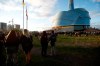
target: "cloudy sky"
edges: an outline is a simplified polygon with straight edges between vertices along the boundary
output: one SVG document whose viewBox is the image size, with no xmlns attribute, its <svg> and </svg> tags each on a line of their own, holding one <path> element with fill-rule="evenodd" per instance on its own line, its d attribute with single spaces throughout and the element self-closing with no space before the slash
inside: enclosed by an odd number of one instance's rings
<svg viewBox="0 0 100 66">
<path fill-rule="evenodd" d="M 58 12 L 63 11 L 67 11 L 68 9 L 68 0 L 24 0 L 25 2 L 25 8 L 26 10 L 26 6 L 27 4 L 28 18 L 28 29 L 32 31 L 35 30 L 41 30 L 50 28 L 52 25 L 52 17 Z M 0 0 L 0 22 L 6 22 L 8 24 L 12 24 L 8 22 L 11 21 L 13 18 L 14 23 L 16 24 L 20 24 L 22 29 L 23 25 L 23 11 L 22 0 Z M 91 25 L 92 27 L 96 27 L 100 26 L 100 0 L 74 0 L 75 4 L 74 2 L 75 8 L 84 8 L 89 11 L 91 18 Z M 25 19 L 25 23 L 26 21 L 26 16 L 24 17 Z M 26 29 L 26 24 L 25 27 Z"/>
</svg>

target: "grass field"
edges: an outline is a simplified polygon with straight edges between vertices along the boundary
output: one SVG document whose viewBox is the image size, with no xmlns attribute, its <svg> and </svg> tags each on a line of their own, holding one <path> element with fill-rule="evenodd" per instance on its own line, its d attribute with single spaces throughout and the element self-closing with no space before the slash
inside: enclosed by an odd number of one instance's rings
<svg viewBox="0 0 100 66">
<path fill-rule="evenodd" d="M 100 36 L 96 36 L 80 37 L 75 37 L 74 35 L 74 37 L 63 35 L 58 35 L 56 45 L 56 55 L 54 56 L 50 56 L 50 46 L 49 44 L 48 51 L 48 56 L 46 57 L 42 57 L 41 54 L 41 49 L 40 42 L 38 38 L 33 36 L 33 40 L 34 46 L 31 52 L 32 52 L 32 58 L 30 63 L 29 66 L 99 66 L 100 64 L 100 38 L 99 38 Z M 19 52 L 19 66 L 25 66 L 25 55 L 21 52 Z"/>
</svg>

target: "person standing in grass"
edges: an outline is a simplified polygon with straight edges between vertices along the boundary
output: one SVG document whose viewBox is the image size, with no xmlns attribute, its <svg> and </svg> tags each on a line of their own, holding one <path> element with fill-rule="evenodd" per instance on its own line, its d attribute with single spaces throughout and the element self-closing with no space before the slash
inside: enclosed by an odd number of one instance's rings
<svg viewBox="0 0 100 66">
<path fill-rule="evenodd" d="M 15 29 L 12 30 L 8 32 L 10 33 L 7 34 L 5 40 L 6 38 L 6 44 L 5 44 L 7 51 L 7 64 L 8 66 L 17 65 L 18 63 L 18 56 L 17 56 L 19 48 L 20 41 L 20 37 L 18 31 Z"/>
<path fill-rule="evenodd" d="M 46 56 L 47 54 L 48 41 L 48 39 L 46 31 L 43 31 L 43 32 L 40 39 L 41 43 L 42 51 L 41 49 L 41 54 L 42 56 Z"/>
<path fill-rule="evenodd" d="M 0 32 L 0 66 L 6 66 L 6 55 L 5 42 L 5 36 L 3 32 Z"/>
<path fill-rule="evenodd" d="M 29 33 L 27 29 L 25 29 L 23 35 L 21 37 L 21 42 L 24 53 L 25 51 L 26 59 L 26 63 L 29 64 L 31 59 L 31 50 L 33 46 L 32 41 L 32 37 Z"/>
<path fill-rule="evenodd" d="M 50 43 L 51 47 L 51 55 L 55 55 L 55 45 L 57 34 L 55 33 L 54 32 L 52 29 L 51 34 L 49 38 Z"/>
</svg>

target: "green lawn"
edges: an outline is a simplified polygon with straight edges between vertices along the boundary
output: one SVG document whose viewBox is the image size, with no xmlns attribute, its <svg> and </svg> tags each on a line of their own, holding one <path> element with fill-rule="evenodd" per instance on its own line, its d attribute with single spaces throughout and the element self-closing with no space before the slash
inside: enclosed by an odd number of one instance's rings
<svg viewBox="0 0 100 66">
<path fill-rule="evenodd" d="M 56 44 L 56 54 L 55 56 L 51 56 L 49 55 L 46 57 L 42 57 L 40 52 L 41 50 L 40 42 L 38 38 L 33 36 L 33 41 L 34 45 L 33 50 L 37 49 L 39 50 L 34 51 L 32 54 L 31 62 L 30 62 L 29 66 L 99 66 L 100 64 L 100 48 L 99 46 L 100 40 L 99 36 L 95 36 L 94 38 L 94 36 L 82 37 L 75 37 L 74 35 L 74 37 L 63 35 L 58 35 L 57 41 Z M 25 55 L 21 52 L 19 52 L 19 66 L 25 66 Z M 49 44 L 48 51 L 48 55 L 50 52 L 50 46 Z"/>
<path fill-rule="evenodd" d="M 72 36 L 62 35 L 58 35 L 57 41 L 57 45 L 62 46 L 76 46 L 89 47 L 96 47 L 100 46 L 100 36 L 87 36 L 89 37 L 83 36 L 78 36 L 80 37 Z"/>
</svg>

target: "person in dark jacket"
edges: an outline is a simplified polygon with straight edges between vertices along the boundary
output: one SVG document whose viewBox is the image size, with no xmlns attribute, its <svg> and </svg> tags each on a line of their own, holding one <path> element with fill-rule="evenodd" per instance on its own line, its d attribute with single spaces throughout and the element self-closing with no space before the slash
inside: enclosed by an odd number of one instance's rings
<svg viewBox="0 0 100 66">
<path fill-rule="evenodd" d="M 41 43 L 42 51 L 41 49 L 41 54 L 42 56 L 46 56 L 47 54 L 48 41 L 48 39 L 46 31 L 43 31 L 43 32 L 40 39 Z"/>
<path fill-rule="evenodd" d="M 0 66 L 6 66 L 6 55 L 5 42 L 5 36 L 3 32 L 0 32 Z"/>
<path fill-rule="evenodd" d="M 14 29 L 10 31 L 9 32 L 6 37 L 6 41 L 7 55 L 7 65 L 14 65 L 18 64 L 18 58 L 17 54 L 18 54 L 19 45 L 20 41 L 19 42 L 20 37 L 18 31 Z"/>
<path fill-rule="evenodd" d="M 51 31 L 51 34 L 49 38 L 50 43 L 51 47 L 51 55 L 54 55 L 55 53 L 55 44 L 57 36 L 56 32 L 55 34 L 54 31 Z"/>
<path fill-rule="evenodd" d="M 21 38 L 21 42 L 24 53 L 25 51 L 26 57 L 26 63 L 28 64 L 30 62 L 31 58 L 31 50 L 33 46 L 32 41 L 32 36 L 29 34 L 28 29 L 27 31 L 25 28 L 24 33 Z"/>
</svg>

